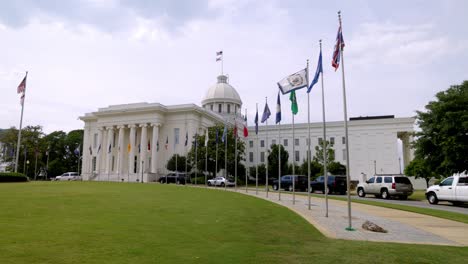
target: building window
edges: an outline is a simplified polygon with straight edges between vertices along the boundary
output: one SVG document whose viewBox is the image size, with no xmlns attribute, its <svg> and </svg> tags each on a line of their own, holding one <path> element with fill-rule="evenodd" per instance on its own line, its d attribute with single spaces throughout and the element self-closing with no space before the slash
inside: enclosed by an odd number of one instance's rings
<svg viewBox="0 0 468 264">
<path fill-rule="evenodd" d="M 210 110 L 213 111 L 213 104 L 210 105 Z"/>
<path fill-rule="evenodd" d="M 260 155 L 260 162 L 263 162 L 261 163 L 265 162 L 265 152 L 261 152 Z"/>
<path fill-rule="evenodd" d="M 344 149 L 343 148 L 342 153 L 343 160 L 346 160 L 347 158 L 346 153 L 346 149 Z"/>
<path fill-rule="evenodd" d="M 300 152 L 299 151 L 295 151 L 295 161 L 298 162 L 300 161 Z"/>
<path fill-rule="evenodd" d="M 94 135 L 93 144 L 93 148 L 96 148 L 97 147 L 98 135 L 96 132 Z"/>
<path fill-rule="evenodd" d="M 299 140 L 297 137 L 295 140 L 295 146 L 299 146 Z"/>
<path fill-rule="evenodd" d="M 260 147 L 263 147 L 261 148 L 265 147 L 265 142 L 266 141 L 262 140 L 260 142 Z"/>
<path fill-rule="evenodd" d="M 254 154 L 253 152 L 249 152 L 249 162 L 253 162 Z"/>
<path fill-rule="evenodd" d="M 222 111 L 222 104 L 218 104 L 218 112 L 221 113 Z"/>
<path fill-rule="evenodd" d="M 276 145 L 276 140 L 274 138 L 272 141 L 272 145 Z"/>
<path fill-rule="evenodd" d="M 306 145 L 307 147 L 310 143 L 310 139 L 308 138 L 306 138 Z"/>
<path fill-rule="evenodd" d="M 283 144 L 284 146 L 288 146 L 288 139 L 284 139 Z"/>
<path fill-rule="evenodd" d="M 249 142 L 249 147 L 252 148 L 254 147 L 254 143 L 251 139 Z"/>
<path fill-rule="evenodd" d="M 133 173 L 136 173 L 137 172 L 138 162 L 138 156 L 135 155 L 134 158 L 134 169 Z"/>
<path fill-rule="evenodd" d="M 330 137 L 330 144 L 333 145 L 335 144 L 335 138 L 334 137 Z"/>
<path fill-rule="evenodd" d="M 346 144 L 346 138 L 344 137 L 342 137 L 342 144 Z"/>
<path fill-rule="evenodd" d="M 318 138 L 318 144 L 321 145 L 323 144 L 323 139 L 322 138 Z"/>
<path fill-rule="evenodd" d="M 111 147 L 115 148 L 116 140 L 117 136 L 115 132 L 113 135 L 113 145 L 112 143 L 113 146 Z"/>
<path fill-rule="evenodd" d="M 180 128 L 174 128 L 174 144 L 179 144 L 179 136 Z"/>
<path fill-rule="evenodd" d="M 111 171 L 114 171 L 115 159 L 114 155 L 113 157 L 112 155 L 112 161 L 111 165 L 112 163 L 111 167 Z"/>
<path fill-rule="evenodd" d="M 230 113 L 231 107 L 231 106 L 229 103 L 227 106 L 227 113 Z"/>
<path fill-rule="evenodd" d="M 97 159 L 96 161 L 96 156 L 93 156 L 92 161 L 92 171 L 95 172 L 96 170 L 96 165 Z"/>
</svg>

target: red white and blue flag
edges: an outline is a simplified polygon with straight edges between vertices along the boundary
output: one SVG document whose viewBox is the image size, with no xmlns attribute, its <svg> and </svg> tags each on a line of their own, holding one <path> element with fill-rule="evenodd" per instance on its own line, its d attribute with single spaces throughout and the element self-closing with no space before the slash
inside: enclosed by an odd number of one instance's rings
<svg viewBox="0 0 468 264">
<path fill-rule="evenodd" d="M 340 48 L 342 51 L 345 45 L 343 38 L 341 25 L 340 25 L 338 30 L 334 52 L 333 54 L 332 65 L 335 69 L 335 72 L 338 68 L 340 63 L 340 58 L 341 54 L 340 53 Z"/>
<path fill-rule="evenodd" d="M 21 93 L 20 103 L 23 107 L 25 96 L 26 86 L 27 76 L 27 72 L 25 76 L 23 79 L 19 85 L 18 85 L 17 89 L 17 93 L 19 94 Z"/>
</svg>

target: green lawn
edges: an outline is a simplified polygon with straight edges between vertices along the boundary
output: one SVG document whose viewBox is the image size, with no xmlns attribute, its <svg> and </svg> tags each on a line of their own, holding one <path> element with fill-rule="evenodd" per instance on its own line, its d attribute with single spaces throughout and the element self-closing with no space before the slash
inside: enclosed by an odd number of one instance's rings
<svg viewBox="0 0 468 264">
<path fill-rule="evenodd" d="M 361 242 L 327 239 L 303 219 L 284 207 L 259 199 L 237 193 L 171 185 L 114 183 L 70 182 L 44 182 L 40 183 L 22 183 L 0 184 L 0 263 L 188 263 L 402 263 L 463 263 L 468 257 L 468 248 L 388 243 Z"/>
</svg>

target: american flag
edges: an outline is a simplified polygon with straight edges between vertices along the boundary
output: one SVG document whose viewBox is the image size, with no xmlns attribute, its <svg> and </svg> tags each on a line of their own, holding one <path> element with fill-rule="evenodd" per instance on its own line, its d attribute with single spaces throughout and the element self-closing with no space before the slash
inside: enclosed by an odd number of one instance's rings
<svg viewBox="0 0 468 264">
<path fill-rule="evenodd" d="M 343 49 L 345 45 L 343 38 L 341 25 L 340 24 L 338 31 L 336 41 L 335 49 L 333 54 L 332 65 L 335 69 L 335 71 L 338 69 L 340 61 L 340 48 Z"/>
<path fill-rule="evenodd" d="M 223 51 L 220 51 L 216 52 L 216 62 L 219 61 L 223 60 L 222 59 L 223 53 Z"/>
<path fill-rule="evenodd" d="M 18 94 L 23 93 L 25 92 L 26 88 L 27 73 L 26 75 L 18 86 L 17 88 L 17 92 Z"/>
</svg>

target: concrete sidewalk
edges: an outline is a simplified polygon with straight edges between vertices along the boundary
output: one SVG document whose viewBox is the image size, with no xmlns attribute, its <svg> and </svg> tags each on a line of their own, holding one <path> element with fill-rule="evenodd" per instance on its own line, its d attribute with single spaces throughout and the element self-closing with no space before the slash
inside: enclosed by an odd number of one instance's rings
<svg viewBox="0 0 468 264">
<path fill-rule="evenodd" d="M 327 237 L 341 239 L 405 243 L 418 244 L 448 245 L 455 246 L 468 246 L 468 224 L 458 222 L 430 216 L 398 210 L 362 204 L 352 203 L 352 226 L 356 231 L 347 231 L 348 223 L 348 215 L 347 202 L 334 200 L 329 199 L 329 216 L 325 218 L 325 199 L 319 198 L 311 197 L 311 210 L 308 210 L 308 196 L 296 195 L 295 204 L 292 201 L 292 194 L 288 193 L 281 193 L 281 201 L 278 201 L 278 192 L 269 192 L 268 197 L 264 191 L 259 191 L 257 196 L 254 190 L 248 190 L 247 194 L 244 189 L 237 189 L 238 193 L 249 195 L 270 201 L 286 207 L 300 215 L 305 219 L 312 224 Z M 377 233 L 364 230 L 361 226 L 367 220 L 372 221 L 387 230 L 389 233 Z M 227 190 L 235 192 L 234 189 L 228 188 Z"/>
</svg>

